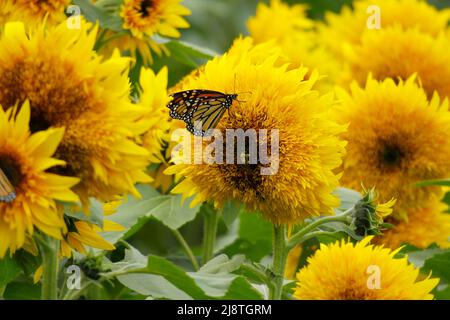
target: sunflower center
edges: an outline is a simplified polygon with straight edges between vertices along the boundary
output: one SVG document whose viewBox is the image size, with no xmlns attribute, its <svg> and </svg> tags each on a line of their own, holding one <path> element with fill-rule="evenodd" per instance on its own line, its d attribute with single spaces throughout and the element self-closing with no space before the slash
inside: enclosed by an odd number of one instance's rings
<svg viewBox="0 0 450 320">
<path fill-rule="evenodd" d="M 0 154 L 0 167 L 5 175 L 6 176 L 13 187 L 16 188 L 20 185 L 24 177 L 21 171 L 21 169 L 17 162 L 8 155 L 4 155 Z"/>
<path fill-rule="evenodd" d="M 381 162 L 384 166 L 393 167 L 400 165 L 401 162 L 404 157 L 404 153 L 402 150 L 398 145 L 394 144 L 385 144 L 380 153 L 380 158 Z"/>
<path fill-rule="evenodd" d="M 139 12 L 140 12 L 143 17 L 147 17 L 149 14 L 149 12 L 153 5 L 153 0 L 143 0 L 141 3 Z"/>
<path fill-rule="evenodd" d="M 75 119 L 88 110 L 95 109 L 95 102 L 89 89 L 94 85 L 87 80 L 83 80 L 78 77 L 75 70 L 75 66 L 47 57 L 44 54 L 40 57 L 33 57 L 33 59 L 25 59 L 4 67 L 0 67 L 0 104 L 5 108 L 22 103 L 27 99 L 30 101 L 31 109 L 31 120 L 30 127 L 32 132 L 48 129 L 50 127 L 56 127 L 67 126 L 71 120 Z"/>
</svg>

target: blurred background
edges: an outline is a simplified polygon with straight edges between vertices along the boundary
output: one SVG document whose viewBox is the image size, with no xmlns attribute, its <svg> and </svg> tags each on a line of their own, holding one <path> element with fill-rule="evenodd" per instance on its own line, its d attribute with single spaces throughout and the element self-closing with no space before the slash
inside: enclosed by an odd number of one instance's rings
<svg viewBox="0 0 450 320">
<path fill-rule="evenodd" d="M 187 17 L 191 27 L 183 32 L 182 40 L 190 42 L 214 50 L 219 53 L 221 53 L 228 49 L 234 38 L 238 36 L 247 34 L 246 20 L 255 14 L 257 5 L 260 2 L 268 3 L 271 1 L 245 0 L 184 0 L 184 4 L 192 11 L 192 15 Z M 351 5 L 352 0 L 283 0 L 287 3 L 304 3 L 310 8 L 309 13 L 310 18 L 317 19 L 323 19 L 324 11 L 333 11 L 338 12 L 343 5 Z M 450 7 L 450 0 L 428 0 L 428 2 L 439 8 Z"/>
</svg>

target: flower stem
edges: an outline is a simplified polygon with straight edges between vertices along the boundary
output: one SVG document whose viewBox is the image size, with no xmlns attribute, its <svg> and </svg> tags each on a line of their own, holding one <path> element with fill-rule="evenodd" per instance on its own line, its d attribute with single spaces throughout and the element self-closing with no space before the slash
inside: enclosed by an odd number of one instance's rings
<svg viewBox="0 0 450 320">
<path fill-rule="evenodd" d="M 57 300 L 57 293 L 58 289 L 57 285 L 58 281 L 58 264 L 59 262 L 58 258 L 59 242 L 60 241 L 48 236 L 44 236 L 38 241 L 43 263 L 43 270 L 41 286 L 41 300 Z"/>
<path fill-rule="evenodd" d="M 329 216 L 318 219 L 306 225 L 289 239 L 288 246 L 287 244 L 288 250 L 292 248 L 303 241 L 305 241 L 305 235 L 312 231 L 321 225 L 326 223 L 333 222 L 348 222 L 349 215 L 352 211 L 353 207 L 342 214 L 334 216 Z"/>
<path fill-rule="evenodd" d="M 286 239 L 286 225 L 274 225 L 273 244 L 273 260 L 272 271 L 274 274 L 274 284 L 271 290 L 270 298 L 273 300 L 280 300 L 282 295 L 284 272 L 286 261 L 287 254 Z"/>
<path fill-rule="evenodd" d="M 203 249 L 202 262 L 204 265 L 213 257 L 214 253 L 214 249 L 216 237 L 219 218 L 219 212 L 214 209 L 212 210 L 208 210 L 208 212 L 205 212 L 204 225 Z"/>
<path fill-rule="evenodd" d="M 179 230 L 172 230 L 173 233 L 175 237 L 176 237 L 180 244 L 183 248 L 193 267 L 195 271 L 198 271 L 199 267 L 198 261 L 197 260 L 191 249 L 186 241 L 182 235 Z"/>
</svg>

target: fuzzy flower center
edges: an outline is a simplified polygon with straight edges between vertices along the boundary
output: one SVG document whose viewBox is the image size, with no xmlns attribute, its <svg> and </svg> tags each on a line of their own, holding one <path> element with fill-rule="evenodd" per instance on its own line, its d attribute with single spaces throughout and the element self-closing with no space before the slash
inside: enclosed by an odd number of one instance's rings
<svg viewBox="0 0 450 320">
<path fill-rule="evenodd" d="M 0 104 L 5 107 L 9 107 L 29 99 L 31 106 L 31 131 L 45 130 L 51 127 L 58 127 L 65 126 L 88 110 L 93 108 L 93 101 L 90 95 L 89 85 L 88 81 L 83 81 L 76 75 L 73 65 L 38 58 L 37 60 L 31 60 L 24 59 L 0 71 L 1 75 L 0 80 Z"/>
<path fill-rule="evenodd" d="M 399 166 L 401 162 L 404 157 L 404 153 L 402 150 L 398 145 L 394 144 L 386 144 L 388 145 L 384 145 L 380 153 L 381 163 L 386 166 L 390 167 Z"/>
<path fill-rule="evenodd" d="M 140 12 L 143 17 L 147 17 L 149 15 L 150 11 L 152 8 L 153 4 L 153 0 L 143 0 L 140 5 Z"/>
</svg>

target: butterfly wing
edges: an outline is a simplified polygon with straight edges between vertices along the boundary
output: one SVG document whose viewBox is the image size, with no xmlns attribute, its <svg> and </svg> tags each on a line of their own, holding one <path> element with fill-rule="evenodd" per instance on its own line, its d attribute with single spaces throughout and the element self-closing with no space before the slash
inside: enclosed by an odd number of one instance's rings
<svg viewBox="0 0 450 320">
<path fill-rule="evenodd" d="M 186 127 L 188 131 L 197 136 L 204 136 L 207 130 L 215 128 L 221 119 L 223 115 L 227 109 L 223 104 L 220 99 L 218 100 L 212 100 L 208 102 L 197 107 L 192 113 L 192 115 L 186 123 Z"/>
<path fill-rule="evenodd" d="M 1 168 L 0 169 L 0 202 L 5 202 L 7 203 L 13 201 L 16 197 L 15 191 L 14 188 L 5 174 Z"/>
<path fill-rule="evenodd" d="M 187 129 L 194 135 L 203 136 L 208 129 L 215 128 L 225 112 L 231 105 L 234 98 L 221 92 L 209 90 L 189 90 L 172 94 L 173 99 L 168 106 L 170 109 L 170 116 L 175 119 L 185 120 Z"/>
</svg>

